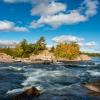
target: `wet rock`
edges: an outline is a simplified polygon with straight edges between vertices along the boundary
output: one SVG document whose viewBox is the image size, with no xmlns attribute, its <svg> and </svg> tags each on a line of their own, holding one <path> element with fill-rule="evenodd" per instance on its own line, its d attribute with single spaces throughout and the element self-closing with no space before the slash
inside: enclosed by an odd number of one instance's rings
<svg viewBox="0 0 100 100">
<path fill-rule="evenodd" d="M 89 90 L 88 94 L 94 96 L 100 96 L 100 81 L 96 82 L 94 82 L 85 84 L 84 86 Z"/>
<path fill-rule="evenodd" d="M 34 87 L 33 87 L 29 89 L 28 89 L 23 92 L 12 97 L 11 96 L 11 100 L 34 100 L 34 98 L 39 96 L 40 95 L 40 91 L 38 90 Z"/>
</svg>

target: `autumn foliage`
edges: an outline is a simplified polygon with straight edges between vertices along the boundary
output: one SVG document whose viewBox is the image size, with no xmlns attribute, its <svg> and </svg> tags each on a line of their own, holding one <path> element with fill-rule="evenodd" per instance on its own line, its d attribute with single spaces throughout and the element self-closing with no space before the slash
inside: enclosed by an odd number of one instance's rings
<svg viewBox="0 0 100 100">
<path fill-rule="evenodd" d="M 55 56 L 58 58 L 62 58 L 73 59 L 79 56 L 80 53 L 79 46 L 77 43 L 73 42 L 69 43 L 61 43 L 57 45 L 54 51 Z"/>
</svg>

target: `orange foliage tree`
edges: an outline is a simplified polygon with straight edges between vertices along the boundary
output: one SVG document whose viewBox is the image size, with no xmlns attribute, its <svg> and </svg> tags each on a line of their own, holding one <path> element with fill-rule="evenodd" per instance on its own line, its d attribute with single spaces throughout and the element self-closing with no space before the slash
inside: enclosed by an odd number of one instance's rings
<svg viewBox="0 0 100 100">
<path fill-rule="evenodd" d="M 57 45 L 54 51 L 55 56 L 59 58 L 62 58 L 73 59 L 79 56 L 80 53 L 79 46 L 77 43 L 73 42 L 69 43 L 61 43 Z"/>
</svg>

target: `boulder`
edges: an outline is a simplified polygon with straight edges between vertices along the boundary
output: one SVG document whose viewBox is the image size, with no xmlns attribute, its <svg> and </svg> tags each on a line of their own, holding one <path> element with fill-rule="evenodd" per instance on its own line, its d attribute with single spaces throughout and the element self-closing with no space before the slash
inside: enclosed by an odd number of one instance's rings
<svg viewBox="0 0 100 100">
<path fill-rule="evenodd" d="M 0 62 L 13 62 L 13 58 L 11 56 L 4 53 L 0 53 Z"/>
<path fill-rule="evenodd" d="M 11 97 L 11 100 L 31 100 L 29 98 L 33 99 L 34 98 L 39 96 L 40 95 L 40 91 L 38 90 L 36 89 L 38 88 L 32 87 L 19 94 L 15 95 Z"/>
<path fill-rule="evenodd" d="M 40 60 L 45 61 L 49 60 L 47 61 L 51 61 L 55 60 L 55 55 L 54 57 L 53 53 L 51 53 L 47 50 L 45 50 L 41 52 L 37 55 L 32 55 L 30 56 L 30 60 L 33 61 Z"/>
<path fill-rule="evenodd" d="M 84 85 L 86 89 L 87 88 L 89 91 L 89 93 L 88 91 L 89 95 L 96 96 L 100 96 L 100 81 L 98 82 L 88 83 Z"/>
<path fill-rule="evenodd" d="M 91 60 L 91 57 L 87 56 L 89 55 L 81 54 L 80 57 L 80 59 L 84 61 L 84 60 L 88 61 L 86 60 Z"/>
</svg>

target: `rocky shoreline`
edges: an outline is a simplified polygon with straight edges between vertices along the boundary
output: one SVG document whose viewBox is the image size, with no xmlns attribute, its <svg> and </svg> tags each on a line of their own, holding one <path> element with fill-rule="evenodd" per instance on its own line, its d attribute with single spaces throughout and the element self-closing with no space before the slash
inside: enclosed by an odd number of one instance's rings
<svg viewBox="0 0 100 100">
<path fill-rule="evenodd" d="M 61 62 L 74 61 L 72 62 L 77 61 L 87 61 L 91 60 L 91 57 L 88 56 L 83 54 L 76 58 L 72 60 L 60 58 L 55 58 L 53 54 L 48 52 L 47 50 L 45 53 L 42 53 L 38 55 L 32 55 L 28 58 L 16 58 L 18 57 L 14 58 L 11 56 L 4 53 L 0 53 L 0 62 L 5 63 L 14 63 L 15 61 L 15 63 L 19 62 L 26 63 L 48 63 L 57 62 Z"/>
</svg>

